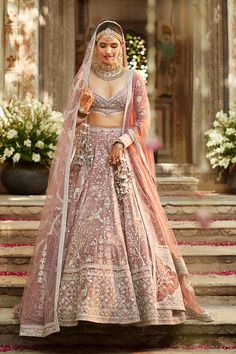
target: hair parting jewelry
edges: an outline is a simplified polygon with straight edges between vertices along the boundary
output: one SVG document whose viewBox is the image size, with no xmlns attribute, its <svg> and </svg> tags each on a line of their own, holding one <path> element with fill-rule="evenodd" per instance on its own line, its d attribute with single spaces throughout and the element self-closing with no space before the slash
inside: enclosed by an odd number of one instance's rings
<svg viewBox="0 0 236 354">
<path fill-rule="evenodd" d="M 111 40 L 113 36 L 114 37 L 116 38 L 121 42 L 123 42 L 123 39 L 121 35 L 114 30 L 113 30 L 108 27 L 104 30 L 98 33 L 96 37 L 96 41 L 98 41 L 103 35 L 107 40 Z"/>
</svg>

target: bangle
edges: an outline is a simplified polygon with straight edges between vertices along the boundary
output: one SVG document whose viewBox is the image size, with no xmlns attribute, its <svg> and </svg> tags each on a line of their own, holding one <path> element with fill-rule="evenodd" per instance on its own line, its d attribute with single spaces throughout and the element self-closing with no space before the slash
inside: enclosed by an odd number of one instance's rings
<svg viewBox="0 0 236 354">
<path fill-rule="evenodd" d="M 82 118 L 86 118 L 88 114 L 83 113 L 78 110 L 77 115 L 78 116 Z"/>
<path fill-rule="evenodd" d="M 89 112 L 85 110 L 85 109 L 79 106 L 78 109 L 79 112 L 84 114 L 87 115 L 89 114 Z"/>
<path fill-rule="evenodd" d="M 118 140 L 114 142 L 113 147 L 115 145 L 120 149 L 124 150 L 124 146 L 125 147 L 123 143 L 124 142 L 122 142 Z"/>
</svg>

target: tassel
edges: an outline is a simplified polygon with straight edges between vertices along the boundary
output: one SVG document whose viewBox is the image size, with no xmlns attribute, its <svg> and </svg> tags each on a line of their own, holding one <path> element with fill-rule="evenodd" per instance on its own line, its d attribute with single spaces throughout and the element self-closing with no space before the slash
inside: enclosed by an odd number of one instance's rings
<svg viewBox="0 0 236 354">
<path fill-rule="evenodd" d="M 89 130 L 89 124 L 83 123 L 82 124 L 80 131 L 79 129 L 78 140 L 78 148 L 76 153 L 74 159 L 73 163 L 80 166 L 90 166 L 93 160 L 93 153 L 90 135 Z"/>
<path fill-rule="evenodd" d="M 131 184 L 131 181 L 133 174 L 131 170 L 127 165 L 125 158 L 123 158 L 123 160 L 122 164 L 115 167 L 116 169 L 114 173 L 114 181 L 116 193 L 119 200 L 120 200 L 129 192 Z"/>
</svg>

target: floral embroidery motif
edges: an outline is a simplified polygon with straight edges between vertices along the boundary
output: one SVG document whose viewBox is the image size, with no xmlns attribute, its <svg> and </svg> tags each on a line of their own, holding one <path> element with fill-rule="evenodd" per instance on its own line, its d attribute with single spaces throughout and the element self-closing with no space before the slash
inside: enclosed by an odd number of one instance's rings
<svg viewBox="0 0 236 354">
<path fill-rule="evenodd" d="M 42 251 L 42 255 L 40 261 L 39 270 L 37 280 L 38 283 L 42 283 L 43 281 L 44 272 L 46 259 L 47 251 L 47 244 L 45 241 L 44 246 Z"/>
<path fill-rule="evenodd" d="M 179 286 L 179 283 L 177 275 L 175 271 L 171 270 L 170 266 L 164 264 L 161 259 L 157 256 L 156 261 L 158 265 L 158 271 L 157 292 L 157 297 L 158 301 L 161 301 L 165 299 L 167 295 L 172 295 L 176 290 Z"/>
</svg>

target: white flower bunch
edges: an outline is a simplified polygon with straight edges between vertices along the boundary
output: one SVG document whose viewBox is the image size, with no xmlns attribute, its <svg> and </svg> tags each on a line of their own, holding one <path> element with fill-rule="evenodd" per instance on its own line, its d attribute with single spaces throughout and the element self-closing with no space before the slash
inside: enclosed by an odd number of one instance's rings
<svg viewBox="0 0 236 354">
<path fill-rule="evenodd" d="M 14 163 L 21 161 L 32 161 L 48 165 L 54 156 L 58 137 L 62 125 L 63 119 L 62 113 L 54 111 L 52 109 L 48 104 L 44 104 L 36 100 L 34 101 L 21 101 L 11 100 L 8 104 L 0 105 L 0 163 L 2 164 L 7 161 L 11 161 Z"/>
<path fill-rule="evenodd" d="M 126 33 L 125 37 L 126 43 L 126 48 L 128 63 L 128 67 L 132 69 L 138 69 L 140 73 L 147 84 L 148 73 L 147 72 L 147 61 L 146 54 L 147 50 L 146 45 L 146 41 L 138 35 L 135 35 L 131 33 Z"/>
<path fill-rule="evenodd" d="M 222 111 L 216 113 L 216 118 L 213 124 L 213 128 L 209 129 L 205 134 L 206 140 L 207 152 L 206 157 L 208 158 L 211 165 L 213 169 L 219 167 L 221 170 L 217 179 L 220 180 L 222 176 L 223 170 L 228 168 L 231 165 L 236 163 L 236 104 L 234 104 L 228 115 Z"/>
</svg>

